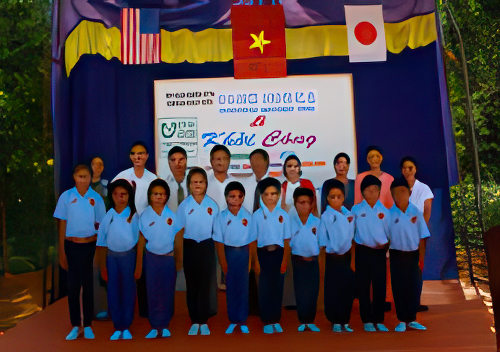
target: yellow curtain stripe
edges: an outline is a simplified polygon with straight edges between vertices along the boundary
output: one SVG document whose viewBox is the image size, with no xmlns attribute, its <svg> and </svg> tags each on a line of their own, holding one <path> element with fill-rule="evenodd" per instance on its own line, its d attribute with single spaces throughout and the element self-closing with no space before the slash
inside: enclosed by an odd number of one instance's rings
<svg viewBox="0 0 500 352">
<path fill-rule="evenodd" d="M 190 63 L 219 62 L 225 62 L 233 59 L 231 29 L 208 29 L 198 32 L 193 32 L 186 29 L 182 29 L 174 32 L 161 30 L 161 58 L 164 63 L 180 63 L 186 61 Z M 348 56 L 347 35 L 346 25 L 325 25 L 299 28 L 289 28 L 285 30 L 287 50 L 287 59 L 301 59 L 325 56 Z M 72 32 L 67 38 L 65 47 L 66 71 L 68 75 L 83 54 L 100 54 L 108 60 L 114 57 L 121 59 L 121 32 L 116 27 L 106 28 L 102 23 L 83 21 Z M 387 50 L 392 53 L 399 53 L 407 46 L 413 49 L 427 45 L 435 41 L 437 36 L 435 13 L 417 16 L 399 23 L 385 23 Z"/>
<path fill-rule="evenodd" d="M 108 60 L 114 57 L 121 59 L 121 34 L 119 29 L 115 27 L 110 28 L 106 28 L 102 23 L 86 21 L 82 21 L 68 36 L 65 43 L 65 62 L 67 75 L 69 76 L 70 72 L 83 54 L 99 54 Z"/>
</svg>

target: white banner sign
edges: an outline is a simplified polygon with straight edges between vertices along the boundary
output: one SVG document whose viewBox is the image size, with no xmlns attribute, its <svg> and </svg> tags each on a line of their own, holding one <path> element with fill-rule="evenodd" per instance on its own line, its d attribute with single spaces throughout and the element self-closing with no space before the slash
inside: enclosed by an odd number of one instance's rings
<svg viewBox="0 0 500 352">
<path fill-rule="evenodd" d="M 170 149 L 177 144 L 188 152 L 188 166 L 200 166 L 210 170 L 209 152 L 215 144 L 222 144 L 228 147 L 232 154 L 230 173 L 234 176 L 248 176 L 251 172 L 249 157 L 251 151 L 258 148 L 266 149 L 270 156 L 270 176 L 281 177 L 283 160 L 290 154 L 296 154 L 302 162 L 303 177 L 311 180 L 319 188 L 323 181 L 334 176 L 333 159 L 338 152 L 346 152 L 351 158 L 350 178 L 354 178 L 357 170 L 356 159 L 356 145 L 351 74 L 342 75 L 290 76 L 285 78 L 241 80 L 230 78 L 155 81 L 155 124 L 156 162 L 158 176 L 164 178 L 170 173 L 167 156 Z"/>
</svg>

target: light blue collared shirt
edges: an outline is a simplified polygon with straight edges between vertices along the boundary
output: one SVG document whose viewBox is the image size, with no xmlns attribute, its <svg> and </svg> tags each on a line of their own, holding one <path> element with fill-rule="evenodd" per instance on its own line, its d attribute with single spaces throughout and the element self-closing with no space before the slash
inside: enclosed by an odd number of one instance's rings
<svg viewBox="0 0 500 352">
<path fill-rule="evenodd" d="M 174 248 L 175 235 L 180 231 L 180 224 L 175 213 L 173 213 L 166 205 L 160 215 L 158 215 L 151 206 L 148 206 L 141 215 L 139 221 L 139 228 L 144 237 L 147 241 L 146 248 L 149 252 L 159 255 L 163 255 L 172 252 Z"/>
<path fill-rule="evenodd" d="M 124 252 L 130 250 L 137 244 L 139 237 L 139 218 L 137 214 L 134 214 L 130 222 L 127 221 L 131 211 L 130 207 L 126 207 L 119 215 L 113 208 L 108 211 L 103 220 L 99 229 L 97 241 L 97 246 L 106 247 L 115 252 Z"/>
<path fill-rule="evenodd" d="M 321 220 L 312 214 L 310 214 L 305 224 L 303 224 L 298 215 L 298 214 L 291 217 L 291 232 L 292 232 L 290 244 L 292 250 L 292 254 L 304 257 L 311 257 L 319 255 L 319 249 L 320 251 L 318 236 L 318 231 Z"/>
<path fill-rule="evenodd" d="M 216 220 L 213 237 L 214 241 L 233 247 L 242 247 L 256 240 L 256 234 L 253 230 L 252 221 L 252 215 L 242 206 L 237 215 L 235 216 L 227 209 L 223 210 L 218 216 Z"/>
<path fill-rule="evenodd" d="M 326 247 L 326 252 L 342 255 L 346 253 L 351 249 L 354 236 L 354 217 L 352 213 L 343 206 L 342 207 L 340 212 L 332 208 L 328 205 L 325 211 L 322 215 L 318 235 L 321 247 Z"/>
<path fill-rule="evenodd" d="M 413 251 L 418 250 L 420 241 L 422 239 L 430 237 L 430 233 L 428 229 L 423 215 L 414 204 L 410 203 L 405 212 L 402 212 L 395 204 L 390 210 L 389 236 L 390 242 L 390 249 L 393 249 L 403 251 Z"/>
<path fill-rule="evenodd" d="M 84 196 L 81 196 L 75 186 L 61 194 L 57 203 L 53 216 L 58 219 L 67 221 L 66 230 L 66 237 L 76 237 L 81 238 L 90 237 L 96 234 L 95 223 L 101 223 L 102 220 L 106 213 L 104 202 L 101 196 L 90 187 Z"/>
<path fill-rule="evenodd" d="M 200 205 L 199 205 L 191 195 L 180 204 L 176 214 L 181 228 L 185 229 L 184 234 L 184 238 L 194 240 L 198 243 L 207 239 L 212 238 L 215 220 L 219 212 L 217 204 L 209 197 L 205 195 Z"/>
<path fill-rule="evenodd" d="M 286 211 L 281 208 L 279 200 L 274 210 L 271 213 L 260 198 L 260 207 L 253 215 L 253 221 L 254 231 L 257 237 L 257 245 L 259 248 L 270 245 L 278 245 L 284 248 L 284 241 L 291 238 L 291 223 L 290 218 Z"/>
<path fill-rule="evenodd" d="M 388 237 L 389 225 L 389 212 L 379 200 L 376 203 L 373 208 L 364 200 L 362 202 L 355 205 L 351 211 L 355 219 L 355 230 L 354 239 L 356 243 L 373 248 L 384 245 L 389 241 Z"/>
</svg>

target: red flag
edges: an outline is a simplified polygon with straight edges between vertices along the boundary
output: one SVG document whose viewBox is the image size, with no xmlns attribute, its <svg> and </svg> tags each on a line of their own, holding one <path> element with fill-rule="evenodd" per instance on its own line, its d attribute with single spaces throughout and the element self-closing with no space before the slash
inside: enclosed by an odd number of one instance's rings
<svg viewBox="0 0 500 352">
<path fill-rule="evenodd" d="M 233 5 L 231 11 L 232 37 L 234 65 L 234 77 L 238 79 L 247 78 L 268 78 L 285 77 L 287 73 L 286 68 L 285 20 L 283 5 L 244 6 Z"/>
</svg>

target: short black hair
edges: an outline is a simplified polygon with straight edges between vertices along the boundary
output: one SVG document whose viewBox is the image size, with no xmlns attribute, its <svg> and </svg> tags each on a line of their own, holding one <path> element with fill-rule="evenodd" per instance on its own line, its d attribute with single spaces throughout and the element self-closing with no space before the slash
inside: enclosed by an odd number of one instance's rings
<svg viewBox="0 0 500 352">
<path fill-rule="evenodd" d="M 401 186 L 407 188 L 410 192 L 410 187 L 407 180 L 402 176 L 393 180 L 390 187 L 391 191 L 395 188 Z"/>
<path fill-rule="evenodd" d="M 176 153 L 181 153 L 187 160 L 187 153 L 185 149 L 179 146 L 175 146 L 171 148 L 168 153 L 168 158 L 169 160 L 171 156 Z"/>
<path fill-rule="evenodd" d="M 296 188 L 293 194 L 294 204 L 295 204 L 300 196 L 308 196 L 311 200 L 312 203 L 314 200 L 314 194 L 312 190 L 308 188 L 303 187 L 299 187 L 297 188 Z"/>
<path fill-rule="evenodd" d="M 276 188 L 277 189 L 279 194 L 281 194 L 281 183 L 276 179 L 272 177 L 268 177 L 258 182 L 260 183 L 257 184 L 257 185 L 259 193 L 262 195 L 265 191 L 267 188 L 272 186 Z"/>
<path fill-rule="evenodd" d="M 253 155 L 259 154 L 262 156 L 267 163 L 268 165 L 269 163 L 269 156 L 268 152 L 263 149 L 259 148 L 252 151 L 249 156 L 249 159 L 251 159 Z"/>
<path fill-rule="evenodd" d="M 411 156 L 406 156 L 402 158 L 400 164 L 400 169 L 402 169 L 405 162 L 407 161 L 412 162 L 415 166 L 416 169 L 418 169 L 418 165 L 416 159 Z"/>
<path fill-rule="evenodd" d="M 208 180 L 206 171 L 203 168 L 199 167 L 193 167 L 188 173 L 186 181 L 186 184 L 189 190 L 191 179 L 193 175 L 197 174 L 201 174 L 203 177 L 207 185 L 207 189 L 208 187 Z"/>
<path fill-rule="evenodd" d="M 348 165 L 350 165 L 350 157 L 344 152 L 339 152 L 335 157 L 333 162 L 335 166 L 335 164 L 337 164 L 339 158 L 344 157 L 346 160 Z"/>
<path fill-rule="evenodd" d="M 301 162 L 299 158 L 294 154 L 290 154 L 285 160 L 283 164 L 283 174 L 286 178 L 287 176 L 286 169 L 286 165 L 288 161 L 292 160 L 296 160 L 297 161 L 300 168 L 299 175 L 300 176 L 302 176 Z"/>
<path fill-rule="evenodd" d="M 127 190 L 129 196 L 128 203 L 129 208 L 130 206 L 131 211 L 130 215 L 127 221 L 130 222 L 133 216 L 136 212 L 135 199 L 135 190 L 131 183 L 125 179 L 120 178 L 112 182 L 108 185 L 108 196 L 110 203 L 110 207 L 112 208 L 116 207 L 112 196 L 114 191 L 117 187 L 121 187 Z"/>
<path fill-rule="evenodd" d="M 146 144 L 142 141 L 137 141 L 133 143 L 130 149 L 131 152 L 133 148 L 137 146 L 141 146 L 145 149 L 147 154 L 149 154 L 148 148 Z"/>
<path fill-rule="evenodd" d="M 93 177 L 93 172 L 90 166 L 85 164 L 78 164 L 73 168 L 73 172 L 72 175 L 73 175 L 79 171 L 83 170 L 87 170 L 90 174 L 91 178 Z"/>
<path fill-rule="evenodd" d="M 372 175 L 367 175 L 362 180 L 360 188 L 362 193 L 366 188 L 370 186 L 375 185 L 380 189 L 381 189 L 381 182 L 376 176 Z"/>
<path fill-rule="evenodd" d="M 325 182 L 323 186 L 323 191 L 326 196 L 328 196 L 328 195 L 332 188 L 333 189 L 339 189 L 344 195 L 345 198 L 345 186 L 343 182 L 339 180 L 335 179 L 330 179 L 326 181 Z"/>
<path fill-rule="evenodd" d="M 218 151 L 224 151 L 231 159 L 231 154 L 229 150 L 226 146 L 219 144 L 213 147 L 210 152 L 210 159 L 214 158 L 213 157 L 213 154 L 217 152 Z"/>
<path fill-rule="evenodd" d="M 166 193 L 167 197 L 167 203 L 170 197 L 170 189 L 167 182 L 164 180 L 160 178 L 157 179 L 153 180 L 150 184 L 148 188 L 147 195 L 148 204 L 151 204 L 150 197 L 151 197 L 153 188 L 157 186 L 163 187 Z"/>
<path fill-rule="evenodd" d="M 378 152 L 382 155 L 383 155 L 382 149 L 379 147 L 375 145 L 371 145 L 366 148 L 366 150 L 365 155 L 368 156 L 369 152 L 374 150 Z"/>
<path fill-rule="evenodd" d="M 241 191 L 245 196 L 245 189 L 243 185 L 240 182 L 236 181 L 230 181 L 225 188 L 224 192 L 224 196 L 227 197 L 231 191 L 236 190 Z"/>
</svg>

